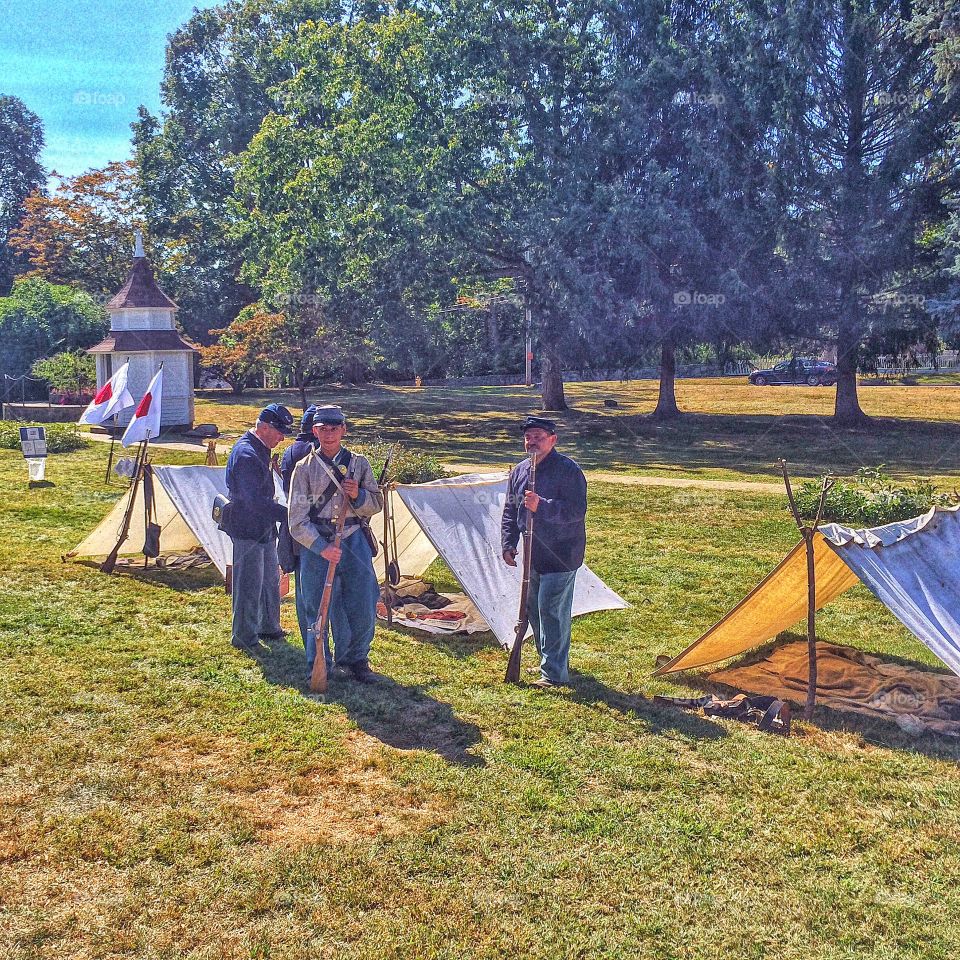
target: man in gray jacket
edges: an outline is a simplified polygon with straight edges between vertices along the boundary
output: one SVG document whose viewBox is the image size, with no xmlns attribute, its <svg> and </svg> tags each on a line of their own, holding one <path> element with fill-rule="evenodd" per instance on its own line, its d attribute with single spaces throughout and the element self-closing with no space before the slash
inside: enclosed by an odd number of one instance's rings
<svg viewBox="0 0 960 960">
<path fill-rule="evenodd" d="M 289 487 L 289 524 L 291 535 L 302 547 L 297 575 L 302 578 L 300 591 L 302 623 L 316 624 L 329 562 L 337 563 L 330 605 L 329 620 L 338 667 L 344 668 L 360 683 L 373 680 L 368 658 L 374 633 L 379 589 L 373 565 L 373 551 L 360 520 L 376 515 L 383 507 L 383 499 L 369 462 L 341 445 L 348 426 L 340 406 L 317 407 L 313 429 L 320 446 L 295 466 Z M 317 652 L 317 639 L 312 628 L 306 631 L 305 649 L 308 676 Z M 334 547 L 334 517 L 338 510 L 347 510 L 340 548 Z M 327 635 L 323 637 L 323 650 L 329 674 L 334 664 Z M 350 505 L 342 503 L 345 495 Z"/>
</svg>

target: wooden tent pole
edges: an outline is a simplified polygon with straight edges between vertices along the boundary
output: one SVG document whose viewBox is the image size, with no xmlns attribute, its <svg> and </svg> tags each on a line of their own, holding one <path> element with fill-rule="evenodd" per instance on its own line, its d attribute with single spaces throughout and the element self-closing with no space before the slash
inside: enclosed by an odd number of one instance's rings
<svg viewBox="0 0 960 960">
<path fill-rule="evenodd" d="M 822 517 L 826 496 L 834 482 L 829 476 L 823 478 L 820 492 L 816 517 L 812 526 L 806 525 L 801 516 L 793 492 L 785 460 L 779 459 L 790 508 L 805 545 L 808 595 L 807 610 L 808 666 L 808 685 L 804 716 L 806 720 L 812 719 L 815 704 L 818 670 L 815 616 L 817 607 L 816 602 L 816 581 L 814 543 L 814 538 Z"/>
<path fill-rule="evenodd" d="M 113 416 L 114 423 L 111 432 L 111 438 L 110 447 L 104 482 L 105 484 L 110 483 L 110 475 L 113 462 L 116 438 L 116 433 L 118 429 L 118 419 L 119 415 L 118 413 Z"/>
</svg>

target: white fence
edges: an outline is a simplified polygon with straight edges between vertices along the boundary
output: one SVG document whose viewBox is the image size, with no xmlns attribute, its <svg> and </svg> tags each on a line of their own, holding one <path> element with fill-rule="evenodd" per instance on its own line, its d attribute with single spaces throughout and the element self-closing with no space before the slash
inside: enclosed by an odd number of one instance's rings
<svg viewBox="0 0 960 960">
<path fill-rule="evenodd" d="M 903 356 L 886 356 L 877 358 L 876 371 L 878 375 L 902 375 L 907 373 L 945 371 L 955 371 L 960 369 L 960 351 L 952 350 L 935 354 L 910 354 Z"/>
</svg>

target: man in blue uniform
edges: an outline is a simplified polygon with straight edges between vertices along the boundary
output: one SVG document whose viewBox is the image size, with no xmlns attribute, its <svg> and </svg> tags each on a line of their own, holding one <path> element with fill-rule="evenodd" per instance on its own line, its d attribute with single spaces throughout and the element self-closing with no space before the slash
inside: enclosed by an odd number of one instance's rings
<svg viewBox="0 0 960 960">
<path fill-rule="evenodd" d="M 528 457 L 510 472 L 507 497 L 502 516 L 502 555 L 505 563 L 516 567 L 518 543 L 530 516 L 534 515 L 530 584 L 527 610 L 540 660 L 540 678 L 533 683 L 541 687 L 564 685 L 569 682 L 569 657 L 572 610 L 576 574 L 584 559 L 587 488 L 585 476 L 575 461 L 555 451 L 557 436 L 554 421 L 530 415 L 523 423 L 524 447 L 528 455 L 536 457 L 535 490 L 527 490 L 531 465 Z"/>
<path fill-rule="evenodd" d="M 317 409 L 316 405 L 310 405 L 304 411 L 299 432 L 292 443 L 284 452 L 280 462 L 280 471 L 284 493 L 289 494 L 290 482 L 294 467 L 319 445 L 313 432 L 314 419 Z"/>
<path fill-rule="evenodd" d="M 232 597 L 233 615 L 232 642 L 235 647 L 249 652 L 257 648 L 259 639 L 275 639 L 283 636 L 280 620 L 279 569 L 277 550 L 277 523 L 286 517 L 286 508 L 275 501 L 275 491 L 270 452 L 283 438 L 292 434 L 293 417 L 284 405 L 270 404 L 261 411 L 257 424 L 237 441 L 229 456 L 226 468 L 226 482 L 232 509 L 229 533 L 233 544 Z"/>
<path fill-rule="evenodd" d="M 371 543 L 364 528 L 368 519 L 383 509 L 383 498 L 368 460 L 341 445 L 348 426 L 340 406 L 318 407 L 313 428 L 319 447 L 296 465 L 291 481 L 289 499 L 289 524 L 292 537 L 301 545 L 298 573 L 302 576 L 302 622 L 310 624 L 305 637 L 306 666 L 309 675 L 316 655 L 326 656 L 328 674 L 334 667 L 327 635 L 318 641 L 314 634 L 329 562 L 337 563 L 331 599 L 329 619 L 337 665 L 362 684 L 374 680 L 368 657 L 375 630 L 376 606 L 379 594 Z M 334 546 L 334 517 L 342 510 L 347 511 L 340 547 Z"/>
<path fill-rule="evenodd" d="M 309 405 L 304 411 L 299 432 L 292 443 L 283 454 L 280 464 L 280 471 L 284 493 L 289 497 L 290 485 L 294 469 L 298 463 L 319 447 L 319 443 L 313 432 L 314 419 L 318 408 L 314 405 Z M 284 563 L 283 550 L 289 551 L 291 566 L 283 566 L 288 572 L 295 571 L 295 604 L 301 638 L 306 649 L 309 641 L 308 632 L 313 626 L 306 618 L 303 590 L 303 577 L 300 571 L 300 545 L 290 534 L 289 527 L 285 520 L 281 528 L 281 564 Z"/>
</svg>

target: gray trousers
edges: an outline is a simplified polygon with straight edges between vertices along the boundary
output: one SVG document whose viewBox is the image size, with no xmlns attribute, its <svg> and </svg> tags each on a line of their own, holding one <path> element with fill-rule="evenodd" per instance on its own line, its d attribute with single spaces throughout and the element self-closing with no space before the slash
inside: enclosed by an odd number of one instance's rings
<svg viewBox="0 0 960 960">
<path fill-rule="evenodd" d="M 246 539 L 233 539 L 232 597 L 232 644 L 237 647 L 256 647 L 259 634 L 277 634 L 281 633 L 280 620 L 279 569 L 276 538 L 272 538 L 264 543 Z"/>
</svg>

